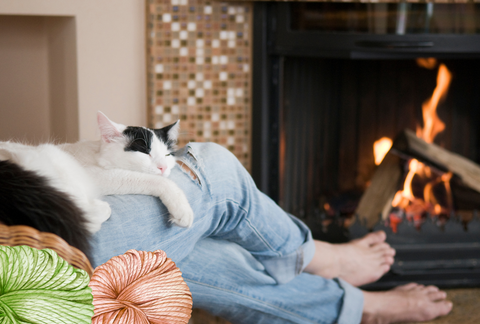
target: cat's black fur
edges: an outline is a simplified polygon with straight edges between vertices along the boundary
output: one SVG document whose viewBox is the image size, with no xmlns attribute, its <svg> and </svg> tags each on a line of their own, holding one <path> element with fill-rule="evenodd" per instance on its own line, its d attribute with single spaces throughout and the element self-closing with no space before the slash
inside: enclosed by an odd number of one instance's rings
<svg viewBox="0 0 480 324">
<path fill-rule="evenodd" d="M 135 127 L 129 126 L 122 132 L 129 140 L 129 141 L 124 149 L 126 151 L 137 151 L 142 153 L 149 154 L 151 150 L 151 146 L 153 134 L 142 127 Z"/>
<path fill-rule="evenodd" d="M 26 225 L 34 228 L 40 231 L 53 233 L 64 239 L 68 244 L 81 250 L 90 260 L 90 254 L 89 233 L 85 227 L 86 220 L 83 211 L 78 208 L 71 200 L 68 195 L 50 186 L 45 178 L 36 174 L 35 172 L 26 170 L 16 164 L 6 161 L 0 161 L 0 221 L 6 225 Z"/>
<path fill-rule="evenodd" d="M 151 150 L 151 146 L 153 134 L 142 127 L 128 126 L 122 133 L 130 139 L 130 140 L 124 149 L 126 151 L 137 151 L 142 153 L 149 154 Z M 170 125 L 160 129 L 150 129 L 161 142 L 165 143 L 170 151 L 174 151 L 176 148 L 176 140 L 170 139 L 168 133 L 172 127 L 176 125 L 176 123 Z"/>
</svg>

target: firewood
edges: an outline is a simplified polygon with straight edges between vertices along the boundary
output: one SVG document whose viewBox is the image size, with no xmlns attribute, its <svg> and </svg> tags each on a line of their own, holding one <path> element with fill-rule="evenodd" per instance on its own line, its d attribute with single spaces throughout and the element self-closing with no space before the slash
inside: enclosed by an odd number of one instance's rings
<svg viewBox="0 0 480 324">
<path fill-rule="evenodd" d="M 478 192 L 480 192 L 480 166 L 476 164 L 468 159 L 457 154 L 449 151 L 433 143 L 427 143 L 415 135 L 413 131 L 409 130 L 404 130 L 394 142 L 393 147 L 398 151 L 417 159 L 421 162 L 435 166 L 446 171 L 450 171 L 461 179 L 465 185 Z"/>
<path fill-rule="evenodd" d="M 378 221 L 380 216 L 385 219 L 390 209 L 391 203 L 401 184 L 402 176 L 402 171 L 401 158 L 390 151 L 386 154 L 384 159 L 378 167 L 371 181 L 371 183 L 363 195 L 356 210 L 356 213 L 360 219 L 366 221 L 367 228 L 372 228 Z"/>
<path fill-rule="evenodd" d="M 406 129 L 396 139 L 393 144 L 391 149 L 387 154 L 384 159 L 375 172 L 370 185 L 365 192 L 362 197 L 357 208 L 356 212 L 361 220 L 366 221 L 368 228 L 373 228 L 380 218 L 385 219 L 388 215 L 394 195 L 400 189 L 401 185 L 400 181 L 403 180 L 402 163 L 403 159 L 399 156 L 414 158 L 421 162 L 434 167 L 445 172 L 449 171 L 454 174 L 453 183 L 453 191 L 454 198 L 458 195 L 457 192 L 463 193 L 468 192 L 471 199 L 463 197 L 462 199 L 470 199 L 469 202 L 477 206 L 480 201 L 480 166 L 469 160 L 455 153 L 453 153 L 432 143 L 428 143 L 416 136 L 413 131 Z"/>
</svg>

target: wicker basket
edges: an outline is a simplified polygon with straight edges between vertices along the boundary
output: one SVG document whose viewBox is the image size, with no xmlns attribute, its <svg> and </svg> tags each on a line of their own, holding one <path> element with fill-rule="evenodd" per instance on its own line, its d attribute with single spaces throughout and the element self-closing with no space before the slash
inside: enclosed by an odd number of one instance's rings
<svg viewBox="0 0 480 324">
<path fill-rule="evenodd" d="M 58 236 L 52 233 L 41 232 L 31 227 L 22 225 L 8 226 L 0 224 L 0 245 L 15 246 L 26 245 L 38 249 L 43 249 L 47 248 L 53 250 L 63 259 L 76 268 L 84 270 L 89 274 L 90 278 L 94 272 L 88 259 L 85 254 L 76 248 L 71 246 Z"/>
</svg>

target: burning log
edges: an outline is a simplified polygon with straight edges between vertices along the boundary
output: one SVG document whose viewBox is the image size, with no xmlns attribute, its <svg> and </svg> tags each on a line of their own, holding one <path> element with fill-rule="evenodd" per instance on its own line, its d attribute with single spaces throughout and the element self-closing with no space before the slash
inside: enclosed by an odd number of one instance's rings
<svg viewBox="0 0 480 324">
<path fill-rule="evenodd" d="M 452 191 L 454 200 L 462 205 L 463 208 L 480 207 L 480 166 L 465 158 L 442 148 L 435 144 L 426 142 L 418 137 L 411 130 L 404 130 L 397 138 L 375 173 L 370 185 L 365 192 L 360 201 L 356 211 L 360 219 L 364 221 L 370 229 L 379 221 L 379 214 L 383 220 L 388 217 L 395 195 L 401 184 L 400 182 L 403 178 L 402 158 L 412 158 L 443 172 L 450 172 L 454 175 L 451 181 L 453 185 Z"/>
<path fill-rule="evenodd" d="M 480 193 L 480 166 L 469 160 L 459 155 L 444 149 L 433 143 L 428 143 L 417 137 L 411 130 L 404 130 L 394 143 L 394 148 L 398 151 L 417 159 L 422 162 L 435 166 L 441 170 L 450 171 L 461 179 L 465 185 L 466 185 Z"/>
<path fill-rule="evenodd" d="M 369 186 L 363 195 L 356 210 L 356 214 L 365 222 L 368 228 L 372 228 L 379 221 L 379 215 L 382 215 L 382 219 L 386 218 L 391 208 L 391 204 L 396 193 L 401 184 L 402 176 L 401 158 L 398 156 L 393 154 L 391 150 L 386 155 L 378 167 L 373 177 Z"/>
</svg>

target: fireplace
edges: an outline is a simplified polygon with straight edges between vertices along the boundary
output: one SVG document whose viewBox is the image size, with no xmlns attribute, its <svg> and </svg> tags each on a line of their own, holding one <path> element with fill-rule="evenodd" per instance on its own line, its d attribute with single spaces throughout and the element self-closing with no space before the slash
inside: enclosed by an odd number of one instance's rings
<svg viewBox="0 0 480 324">
<path fill-rule="evenodd" d="M 422 104 L 431 94 L 436 85 L 437 68 L 423 68 L 417 58 L 429 58 L 447 66 L 452 73 L 452 81 L 445 100 L 438 107 L 438 114 L 446 125 L 445 131 L 437 136 L 436 143 L 475 162 L 480 164 L 480 114 L 478 109 L 480 102 L 477 77 L 480 70 L 480 5 L 475 4 L 340 3 L 257 3 L 255 10 L 254 68 L 253 117 L 253 158 L 252 173 L 258 186 L 288 211 L 303 219 L 311 228 L 316 238 L 339 243 L 367 231 L 359 221 L 355 222 L 355 211 L 376 170 L 373 153 L 373 142 L 384 136 L 394 138 L 404 129 L 414 129 L 422 123 Z M 381 221 L 375 227 L 387 230 L 388 240 L 398 249 L 397 261 L 389 274 L 372 288 L 385 288 L 411 280 L 445 286 L 479 285 L 480 242 L 476 217 L 472 216 L 469 232 L 447 221 L 448 229 L 433 227 L 434 231 L 412 232 L 410 228 L 402 228 L 396 234 Z M 474 199 L 470 215 L 475 215 L 480 206 Z M 462 248 L 461 256 L 456 252 Z"/>
</svg>

